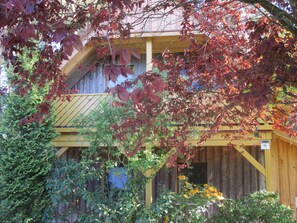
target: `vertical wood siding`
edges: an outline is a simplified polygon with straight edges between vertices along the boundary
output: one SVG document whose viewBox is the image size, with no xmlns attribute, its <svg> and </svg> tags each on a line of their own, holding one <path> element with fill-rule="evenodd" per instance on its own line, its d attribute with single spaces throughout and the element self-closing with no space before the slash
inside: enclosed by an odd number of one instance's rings
<svg viewBox="0 0 297 223">
<path fill-rule="evenodd" d="M 208 182 L 216 187 L 221 191 L 222 191 L 225 197 L 236 199 L 248 194 L 265 188 L 265 179 L 239 152 L 232 148 L 214 147 L 198 147 L 196 150 L 196 155 L 192 162 L 195 163 L 207 163 L 207 172 Z M 178 174 L 176 168 L 170 168 L 163 167 L 153 179 L 154 190 L 153 199 L 156 199 L 160 193 L 164 188 L 174 191 L 178 190 L 177 178 Z M 250 147 L 245 149 L 257 160 L 263 164 L 263 153 L 259 147 Z"/>
<path fill-rule="evenodd" d="M 98 63 L 93 69 L 89 71 L 85 74 L 83 76 L 72 88 L 78 90 L 79 95 L 80 94 L 97 93 L 103 93 L 106 91 L 107 87 L 112 87 L 120 83 L 126 79 L 122 76 L 119 76 L 117 83 L 111 83 L 111 86 L 108 86 L 108 81 L 104 74 L 103 75 L 103 70 L 104 64 L 102 63 Z M 130 64 L 134 66 L 133 70 L 135 74 L 136 75 L 129 75 L 129 79 L 133 79 L 137 76 L 145 72 L 146 66 L 146 59 L 145 55 L 141 55 L 141 59 L 140 60 L 133 58 L 132 57 L 131 62 Z"/>
<path fill-rule="evenodd" d="M 103 74 L 103 64 L 97 64 L 93 71 L 89 71 L 74 85 L 73 89 L 79 90 L 78 91 L 78 93 L 82 94 L 93 93 L 104 93 L 106 89 L 106 82 L 105 77 Z"/>
<path fill-rule="evenodd" d="M 218 190 L 222 191 L 225 197 L 230 198 L 238 198 L 258 190 L 264 189 L 265 185 L 265 181 L 263 176 L 238 152 L 234 149 L 230 148 L 229 149 L 222 147 L 200 147 L 195 148 L 196 152 L 195 158 L 193 160 L 194 163 L 207 163 L 207 172 L 208 182 L 218 188 Z M 169 189 L 173 191 L 178 191 L 178 182 L 177 178 L 179 174 L 176 168 L 171 168 L 163 167 L 153 179 L 153 201 L 157 198 L 164 189 Z M 256 159 L 261 163 L 263 162 L 263 152 L 257 147 L 249 147 L 245 149 Z M 80 149 L 68 149 L 63 158 L 67 160 L 71 159 L 80 160 Z M 86 203 L 80 198 L 78 203 L 77 201 L 74 208 L 78 211 L 86 211 Z M 285 176 L 280 176 L 280 179 L 288 182 L 292 187 L 291 191 L 297 192 L 295 187 L 296 183 L 293 182 L 294 176 L 290 182 Z M 98 181 L 91 181 L 87 183 L 88 190 L 94 190 L 98 185 Z M 287 168 L 290 167 L 294 169 L 296 165 L 296 161 L 287 163 Z M 297 157 L 297 148 L 286 154 Z M 75 222 L 77 216 L 75 213 L 68 220 L 71 222 Z M 283 202 L 286 197 L 287 196 L 282 196 Z M 280 183 L 279 188 L 283 189 L 283 187 Z M 280 159 L 281 165 L 285 163 Z M 283 152 L 281 148 L 278 152 Z M 61 223 L 65 221 L 57 221 Z"/>
<path fill-rule="evenodd" d="M 297 212 L 295 201 L 295 197 L 297 197 L 297 147 L 279 138 L 274 138 L 272 142 L 271 154 L 272 156 L 272 169 L 273 177 L 272 175 L 273 189 L 279 194 L 281 203 L 285 204 L 291 207 L 295 212 L 295 217 Z"/>
</svg>

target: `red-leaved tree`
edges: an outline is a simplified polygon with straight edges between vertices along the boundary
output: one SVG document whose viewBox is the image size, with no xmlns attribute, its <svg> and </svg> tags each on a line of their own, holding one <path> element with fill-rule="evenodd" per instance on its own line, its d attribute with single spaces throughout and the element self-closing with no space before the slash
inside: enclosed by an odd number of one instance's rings
<svg viewBox="0 0 297 223">
<path fill-rule="evenodd" d="M 119 75 L 126 75 L 133 72 L 124 66 L 132 56 L 139 57 L 135 50 L 127 49 L 115 50 L 110 37 L 128 38 L 134 24 L 125 22 L 125 17 L 136 9 L 142 7 L 141 14 L 137 20 L 143 22 L 149 17 L 162 10 L 172 14 L 176 10 L 181 10 L 183 18 L 180 31 L 182 35 L 181 41 L 191 41 L 190 46 L 185 50 L 184 55 L 175 56 L 169 52 L 164 52 L 162 61 L 154 61 L 154 65 L 159 72 L 149 72 L 137 78 L 143 85 L 129 93 L 126 89 L 136 83 L 128 82 L 111 90 L 123 101 L 122 107 L 130 98 L 133 102 L 136 117 L 124 121 L 121 125 L 114 127 L 116 131 L 115 137 L 122 138 L 127 132 L 134 133 L 145 125 L 145 131 L 140 136 L 136 147 L 126 152 L 130 156 L 143 148 L 142 143 L 150 132 L 168 136 L 159 139 L 159 145 L 165 148 L 176 147 L 177 153 L 170 158 L 173 164 L 179 154 L 185 154 L 188 160 L 193 156 L 185 141 L 189 132 L 189 126 L 202 125 L 208 130 L 201 132 L 200 141 L 205 140 L 220 129 L 221 125 L 239 126 L 243 133 L 254 130 L 259 124 L 259 120 L 273 122 L 276 128 L 295 134 L 293 130 L 296 122 L 296 79 L 297 67 L 296 63 L 297 7 L 294 0 L 250 0 L 226 1 L 222 0 L 190 1 L 145 1 L 122 0 L 94 1 L 90 4 L 86 1 L 66 1 L 66 2 L 42 0 L 8 0 L 1 2 L 0 15 L 1 42 L 5 59 L 13 65 L 15 72 L 20 74 L 13 84 L 21 87 L 23 94 L 30 89 L 30 85 L 22 83 L 33 83 L 41 86 L 46 82 L 52 81 L 52 89 L 47 97 L 51 98 L 62 93 L 65 88 L 60 68 L 63 61 L 68 60 L 74 49 L 79 50 L 83 47 L 82 36 L 91 33 L 99 40 L 108 41 L 108 46 L 97 50 L 99 57 L 109 51 L 114 63 L 116 55 L 120 55 L 120 64 L 111 63 L 103 72 L 115 81 Z M 39 60 L 35 66 L 35 71 L 33 75 L 23 72 L 18 56 L 24 50 L 39 48 Z M 173 134 L 164 125 L 155 125 L 159 116 L 164 116 L 164 121 L 178 126 Z M 193 35 L 198 32 L 205 34 L 208 38 L 203 42 L 195 42 Z"/>
</svg>

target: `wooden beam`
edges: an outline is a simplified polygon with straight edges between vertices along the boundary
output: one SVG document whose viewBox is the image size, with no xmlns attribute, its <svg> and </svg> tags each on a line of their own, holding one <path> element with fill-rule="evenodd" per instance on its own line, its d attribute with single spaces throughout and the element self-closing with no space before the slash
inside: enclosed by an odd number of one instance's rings
<svg viewBox="0 0 297 223">
<path fill-rule="evenodd" d="M 271 124 L 262 124 L 264 125 L 259 125 L 257 128 L 258 131 L 260 136 L 264 134 L 266 133 L 262 131 L 267 131 L 267 133 L 271 133 L 273 130 L 273 128 Z M 219 128 L 219 132 L 228 131 L 236 132 L 240 132 L 241 129 L 239 125 L 235 125 L 233 126 L 222 126 Z M 189 130 L 196 131 L 203 131 L 208 130 L 208 128 L 204 126 L 191 126 L 190 125 Z"/>
<path fill-rule="evenodd" d="M 145 197 L 146 207 L 149 207 L 152 203 L 152 178 L 153 170 L 151 169 L 147 170 L 146 170 L 144 174 L 147 178 L 147 181 L 145 189 Z M 153 46 L 152 45 L 152 40 L 151 38 L 147 38 L 146 41 L 146 71 L 152 70 L 152 50 Z"/>
<path fill-rule="evenodd" d="M 55 130 L 59 133 L 78 133 L 80 130 L 80 128 L 72 127 L 63 127 L 65 128 L 61 127 L 56 127 Z"/>
<path fill-rule="evenodd" d="M 145 176 L 147 177 L 147 182 L 145 188 L 145 199 L 146 207 L 149 207 L 152 203 L 152 170 L 150 169 L 145 172 Z"/>
<path fill-rule="evenodd" d="M 241 146 L 255 146 L 260 145 L 259 139 L 249 140 L 237 140 L 219 139 L 208 139 L 207 141 L 197 144 L 199 141 L 200 140 L 190 141 L 186 141 L 185 144 L 191 146 L 211 147 L 215 147 L 228 146 L 231 144 Z"/>
<path fill-rule="evenodd" d="M 79 51 L 75 50 L 74 51 L 72 54 L 73 55 L 69 61 L 64 63 L 61 70 L 62 74 L 68 74 L 78 66 L 81 62 L 83 60 L 89 56 L 89 54 L 90 56 L 93 50 L 94 52 L 94 47 L 91 45 L 87 45 L 85 46 L 84 46 L 83 50 Z M 86 44 L 86 40 L 85 43 L 83 44 Z"/>
<path fill-rule="evenodd" d="M 91 142 L 87 141 L 86 137 L 83 136 L 78 134 L 73 134 L 69 133 L 71 134 L 61 134 L 52 141 L 55 147 L 89 147 Z M 98 147 L 103 147 L 107 145 L 102 144 L 98 144 Z M 114 146 L 118 146 L 120 145 L 115 143 Z"/>
<path fill-rule="evenodd" d="M 65 141 L 65 142 L 54 141 L 53 144 L 56 147 L 89 147 L 90 145 L 90 143 L 88 142 L 69 142 Z"/>
<path fill-rule="evenodd" d="M 266 125 L 259 127 L 259 133 L 261 137 L 261 135 L 265 135 L 265 137 L 263 138 L 267 139 L 266 135 L 271 135 L 272 133 L 272 131 L 269 131 L 273 128 L 269 125 Z M 79 132 L 80 128 L 78 127 L 56 127 L 56 131 L 61 132 Z M 220 132 L 222 133 L 225 131 L 231 132 L 235 132 L 239 130 L 239 128 L 238 127 L 234 127 L 222 126 L 220 129 L 219 134 Z M 195 126 L 188 128 L 192 131 L 205 131 L 206 129 L 205 127 L 199 126 Z M 94 131 L 94 130 L 95 129 L 91 130 Z M 268 131 L 264 131 L 267 130 L 269 130 Z M 271 138 L 270 136 L 269 138 Z"/>
<path fill-rule="evenodd" d="M 67 89 L 70 89 L 77 84 L 80 79 L 89 71 L 91 67 L 95 65 L 98 61 L 98 55 L 97 57 L 96 53 L 90 53 L 90 55 L 88 56 L 83 60 L 76 63 L 76 65 L 70 65 L 73 66 L 73 67 L 71 71 L 66 71 L 68 72 L 68 76 L 65 82 L 67 85 Z"/>
<path fill-rule="evenodd" d="M 153 37 L 157 37 L 161 39 L 163 37 L 167 38 L 170 37 L 180 37 L 181 35 L 179 31 L 151 31 L 147 32 L 132 32 L 131 34 L 131 38 L 136 38 Z M 210 38 L 207 35 L 199 33 L 200 32 L 194 32 L 196 41 L 201 41 L 199 42 L 205 41 Z"/>
<path fill-rule="evenodd" d="M 147 38 L 146 41 L 146 71 L 148 71 L 152 70 L 152 63 L 153 53 L 153 49 L 152 38 Z"/>
<path fill-rule="evenodd" d="M 86 142 L 86 137 L 79 134 L 60 134 L 60 135 L 56 137 L 53 141 L 54 142 Z"/>
<path fill-rule="evenodd" d="M 145 191 L 145 196 L 146 206 L 149 207 L 152 203 L 152 177 L 156 175 L 158 171 L 162 168 L 167 161 L 167 160 L 170 156 L 176 152 L 176 148 L 172 148 L 163 158 L 163 159 L 159 165 L 155 168 L 152 168 L 147 170 L 143 173 L 144 175 L 147 179 L 148 180 L 146 184 Z"/>
<path fill-rule="evenodd" d="M 63 147 L 59 149 L 56 153 L 57 158 L 59 158 L 67 151 L 69 147 Z"/>
<path fill-rule="evenodd" d="M 195 139 L 188 139 L 185 143 L 190 146 L 205 146 L 203 147 L 212 146 L 227 146 L 231 143 L 235 145 L 241 146 L 242 145 L 247 146 L 251 146 L 260 145 L 260 140 L 261 139 L 257 138 L 246 140 L 231 140 L 224 138 L 224 134 L 222 133 L 215 133 L 211 138 L 206 141 L 202 143 L 198 144 L 199 140 L 199 138 Z M 61 128 L 57 128 L 58 132 L 62 133 L 52 141 L 56 147 L 87 147 L 91 144 L 82 136 L 74 133 L 79 131 L 79 128 L 64 128 L 66 129 Z M 261 138 L 264 139 L 271 139 L 270 135 L 272 134 L 265 133 L 266 137 Z M 157 147 L 159 146 L 156 142 L 155 146 Z M 91 129 L 92 132 L 95 129 Z"/>
<path fill-rule="evenodd" d="M 265 172 L 266 186 L 266 190 L 269 191 L 273 191 L 272 184 L 272 162 L 271 149 L 268 149 L 264 151 L 265 167 Z"/>
<path fill-rule="evenodd" d="M 255 167 L 262 175 L 266 176 L 266 171 L 264 167 L 251 155 L 241 146 L 235 146 L 235 149 L 240 153 Z"/>
</svg>

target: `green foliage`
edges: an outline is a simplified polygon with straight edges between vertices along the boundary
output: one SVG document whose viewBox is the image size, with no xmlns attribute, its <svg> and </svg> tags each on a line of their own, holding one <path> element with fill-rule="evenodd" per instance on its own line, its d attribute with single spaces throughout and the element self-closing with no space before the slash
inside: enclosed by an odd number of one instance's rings
<svg viewBox="0 0 297 223">
<path fill-rule="evenodd" d="M 144 191 L 145 185 L 148 179 L 143 175 L 143 171 L 156 165 L 163 158 L 163 154 L 157 154 L 152 149 L 153 141 L 157 136 L 152 132 L 146 140 L 147 150 L 138 153 L 132 158 L 126 158 L 125 153 L 127 148 L 133 148 L 139 133 L 124 135 L 124 140 L 120 140 L 113 138 L 114 130 L 113 125 L 120 125 L 122 121 L 134 115 L 133 109 L 129 105 L 122 107 L 112 106 L 115 100 L 110 97 L 107 97 L 100 102 L 98 108 L 87 117 L 82 117 L 77 121 L 87 126 L 81 133 L 92 143 L 89 148 L 81 150 L 81 157 L 80 161 L 73 160 L 58 160 L 52 172 L 52 175 L 47 184 L 47 188 L 50 192 L 50 196 L 53 206 L 47 210 L 47 215 L 51 216 L 54 221 L 76 219 L 76 222 L 100 222 L 121 223 L 125 222 L 129 223 L 136 222 L 140 223 L 153 222 L 159 222 L 167 218 L 172 222 L 183 222 L 186 217 L 191 222 L 200 222 L 204 219 L 201 215 L 201 211 L 209 199 L 205 198 L 192 197 L 189 199 L 184 198 L 184 192 L 174 193 L 165 190 L 151 207 L 146 207 L 144 200 Z M 128 177 L 128 181 L 125 185 L 124 190 L 116 188 L 112 188 L 108 183 L 107 175 L 112 167 L 124 166 Z M 157 123 L 161 125 L 163 117 L 159 117 Z M 79 209 L 81 205 L 86 206 L 86 210 Z M 95 187 L 88 187 L 91 182 Z"/>
<path fill-rule="evenodd" d="M 157 167 L 163 160 L 166 153 L 166 149 L 156 151 L 154 146 L 156 141 L 157 143 L 161 137 L 165 137 L 169 135 L 156 134 L 152 129 L 148 129 L 144 126 L 140 128 L 135 132 L 131 131 L 123 132 L 121 137 L 114 137 L 114 134 L 118 131 L 113 127 L 116 127 L 123 123 L 123 121 L 134 117 L 135 115 L 131 101 L 124 106 L 114 106 L 114 104 L 118 102 L 111 96 L 106 96 L 105 98 L 100 100 L 99 106 L 87 116 L 82 116 L 77 122 L 82 123 L 86 126 L 81 132 L 92 145 L 85 151 L 85 156 L 92 157 L 100 157 L 103 155 L 107 155 L 109 161 L 113 158 L 118 159 L 118 163 L 122 163 L 127 162 L 126 154 L 129 152 L 134 151 L 143 135 L 145 131 L 145 137 L 141 140 L 143 148 L 144 148 L 133 154 L 133 156 L 129 158 L 129 166 L 142 171 L 143 173 L 146 169 Z M 173 127 L 169 125 L 166 125 L 168 116 L 162 114 L 156 117 L 155 124 L 157 126 L 166 128 L 169 132 L 173 131 Z"/>
<path fill-rule="evenodd" d="M 124 155 L 124 147 L 123 143 L 114 139 L 112 125 L 118 125 L 126 118 L 134 114 L 127 108 L 111 106 L 114 101 L 110 96 L 100 101 L 97 109 L 87 116 L 82 117 L 76 122 L 83 123 L 87 127 L 82 130 L 82 133 L 91 144 L 90 147 L 81 151 L 81 157 L 80 161 L 73 160 L 61 160 L 57 161 L 47 185 L 53 206 L 47 210 L 47 215 L 51 216 L 53 220 L 67 220 L 75 218 L 77 222 L 110 222 L 114 223 L 119 222 L 134 222 L 139 209 L 144 207 L 143 194 L 146 179 L 138 172 L 131 168 L 127 159 Z M 125 186 L 125 190 L 109 187 L 108 182 L 107 175 L 110 169 L 119 165 L 124 166 L 130 179 Z M 80 204 L 85 204 L 87 210 L 80 210 Z M 96 185 L 95 188 L 88 187 L 89 183 Z M 114 147 L 116 143 L 119 147 Z"/>
<path fill-rule="evenodd" d="M 165 190 L 160 195 L 156 201 L 150 208 L 143 209 L 143 213 L 139 214 L 139 219 L 135 222 L 150 222 L 157 223 L 161 222 L 180 223 L 186 222 L 193 223 L 202 223 L 206 221 L 206 219 L 203 215 L 203 213 L 211 203 L 209 200 L 199 197 L 185 198 L 183 192 L 178 192 L 178 193 Z"/>
<path fill-rule="evenodd" d="M 38 111 L 38 107 L 43 101 L 43 97 L 48 90 L 45 88 L 39 89 L 34 86 L 28 94 L 21 96 L 18 89 L 14 89 L 8 95 L 4 103 L 4 112 L 0 123 L 1 127 L 0 144 L 0 222 L 6 223 L 17 222 L 42 222 L 44 209 L 49 205 L 49 201 L 45 187 L 46 179 L 50 170 L 51 170 L 54 156 L 54 150 L 50 143 L 56 135 L 53 126 L 53 117 L 46 115 L 38 116 L 43 119 L 33 118 Z M 24 56 L 22 61 L 24 65 L 23 69 L 30 74 L 33 68 L 28 58 Z M 17 75 L 10 73 L 10 79 Z"/>
<path fill-rule="evenodd" d="M 279 203 L 278 197 L 275 193 L 263 191 L 259 191 L 237 200 L 226 200 L 223 205 L 219 208 L 219 212 L 211 219 L 211 222 L 216 223 L 231 223 L 229 222 L 244 223 L 258 222 L 265 223 L 295 223 L 297 222 L 293 217 L 293 211 L 288 207 Z"/>
<path fill-rule="evenodd" d="M 53 205 L 48 214 L 52 216 L 55 221 L 62 220 L 76 219 L 76 222 L 81 222 L 85 223 L 92 222 L 117 223 L 158 223 L 167 219 L 170 222 L 184 222 L 185 218 L 189 222 L 203 223 L 206 219 L 201 215 L 209 203 L 210 199 L 199 197 L 198 196 L 189 198 L 184 197 L 184 192 L 175 193 L 167 190 L 163 191 L 155 202 L 149 207 L 145 207 L 143 194 L 146 180 L 142 174 L 138 174 L 136 170 L 130 169 L 128 164 L 126 165 L 129 178 L 124 190 L 110 187 L 108 186 L 106 176 L 109 170 L 104 166 L 105 162 L 102 158 L 100 167 L 95 167 L 92 162 L 84 160 L 80 162 L 73 160 L 61 160 L 57 162 L 57 165 L 51 179 L 48 183 L 48 188 L 51 193 L 51 198 Z M 92 189 L 88 187 L 88 182 L 93 182 L 97 180 L 96 188 Z M 86 203 L 87 210 L 81 210 L 80 205 Z M 110 160 L 107 165 L 112 165 Z"/>
<path fill-rule="evenodd" d="M 90 222 L 123 223 L 155 223 L 164 222 L 168 223 L 183 222 L 190 222 L 201 223 L 205 222 L 224 223 L 236 222 L 241 223 L 261 222 L 277 223 L 293 223 L 291 210 L 285 206 L 279 204 L 276 195 L 268 192 L 259 192 L 238 200 L 226 200 L 217 215 L 211 219 L 207 219 L 202 215 L 209 205 L 221 199 L 223 195 L 210 185 L 196 185 L 188 183 L 185 176 L 179 176 L 181 188 L 180 192 L 176 193 L 166 190 L 162 192 L 154 203 L 149 207 L 145 207 L 144 196 L 144 188 L 148 179 L 144 177 L 143 170 L 150 168 L 162 159 L 163 154 L 157 154 L 152 147 L 154 139 L 159 136 L 150 134 L 147 140 L 147 149 L 135 154 L 131 159 L 125 156 L 126 147 L 133 147 L 139 134 L 126 134 L 123 141 L 113 138 L 114 130 L 111 125 L 120 125 L 123 120 L 134 116 L 133 110 L 130 106 L 120 107 L 113 107 L 114 100 L 107 96 L 99 105 L 98 109 L 86 117 L 82 117 L 79 121 L 87 126 L 82 133 L 91 143 L 90 147 L 81 151 L 81 161 L 71 160 L 61 160 L 57 161 L 47 184 L 47 189 L 50 193 L 51 206 L 47 209 L 46 215 L 50 216 L 49 221 L 55 220 L 72 221 L 86 223 Z M 107 175 L 112 167 L 124 166 L 129 177 L 124 189 L 111 188 L 108 184 Z M 158 117 L 161 123 L 163 117 Z M 90 188 L 89 184 L 96 185 Z M 80 209 L 83 205 L 86 209 Z"/>
<path fill-rule="evenodd" d="M 79 119 L 75 121 L 79 123 L 84 123 L 85 127 L 81 130 L 81 134 L 92 144 L 86 151 L 85 155 L 88 156 L 107 154 L 116 156 L 123 153 L 123 148 L 125 143 L 132 143 L 125 140 L 121 141 L 114 139 L 113 135 L 114 133 L 112 126 L 116 126 L 121 124 L 123 120 L 134 115 L 131 107 L 123 107 L 113 106 L 114 101 L 113 97 L 109 96 L 105 96 L 104 98 L 100 98 L 100 101 L 97 108 L 92 111 L 89 115 L 83 116 Z M 115 148 L 115 144 L 119 145 Z"/>
<path fill-rule="evenodd" d="M 47 214 L 51 216 L 53 220 L 68 220 L 76 216 L 76 222 L 104 222 L 108 223 L 127 222 L 127 223 L 134 222 L 137 215 L 144 206 L 144 203 L 142 198 L 144 186 L 145 185 L 144 178 L 132 172 L 128 168 L 127 175 L 132 177 L 125 186 L 125 190 L 108 187 L 107 174 L 109 170 L 105 164 L 111 165 L 111 161 L 107 162 L 100 159 L 100 165 L 94 165 L 94 162 L 84 159 L 79 162 L 72 160 L 61 160 L 56 163 L 56 167 L 52 174 L 52 176 L 47 185 L 48 188 L 51 193 L 50 195 L 53 206 L 49 209 Z M 87 208 L 86 210 L 80 210 L 80 204 L 85 203 Z M 95 183 L 96 187 L 94 188 L 88 187 L 88 183 Z"/>
<path fill-rule="evenodd" d="M 150 219 L 149 223 L 150 222 L 156 222 L 156 223 L 164 221 L 173 223 L 178 222 L 185 222 L 185 218 L 189 223 L 201 223 L 206 222 L 206 218 L 203 214 L 207 209 L 210 205 L 218 202 L 223 198 L 221 192 L 218 192 L 216 188 L 207 184 L 201 185 L 196 185 L 188 182 L 186 177 L 180 174 L 179 179 L 179 183 L 181 187 L 180 192 L 172 192 L 167 190 L 163 191 L 159 197 L 153 205 L 149 209 L 145 209 L 142 215 L 146 219 Z"/>
</svg>

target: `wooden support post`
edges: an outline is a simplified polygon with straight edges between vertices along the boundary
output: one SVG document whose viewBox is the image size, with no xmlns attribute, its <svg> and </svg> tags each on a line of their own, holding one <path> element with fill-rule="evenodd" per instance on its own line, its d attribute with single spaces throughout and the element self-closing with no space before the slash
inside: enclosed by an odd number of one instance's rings
<svg viewBox="0 0 297 223">
<path fill-rule="evenodd" d="M 167 160 L 170 156 L 176 152 L 176 148 L 172 148 L 164 157 L 162 161 L 157 167 L 153 169 L 149 169 L 147 170 L 143 173 L 144 175 L 148 180 L 146 184 L 145 191 L 145 196 L 146 206 L 149 207 L 152 203 L 152 177 L 156 175 L 158 171 L 162 168 L 167 161 Z"/>
<path fill-rule="evenodd" d="M 237 146 L 239 145 L 235 146 L 235 149 L 239 152 L 254 166 L 259 172 L 265 176 L 266 176 L 266 171 L 264 167 L 251 155 L 241 146 Z"/>
<path fill-rule="evenodd" d="M 152 173 L 152 169 L 150 169 L 145 172 L 145 176 L 149 179 L 148 180 L 146 184 L 145 191 L 145 197 L 146 207 L 149 207 L 152 203 L 152 175 L 153 177 Z"/>
<path fill-rule="evenodd" d="M 151 38 L 147 38 L 146 41 L 146 71 L 152 70 L 152 59 L 153 53 L 152 44 L 152 40 Z"/>
<path fill-rule="evenodd" d="M 59 158 L 67 151 L 69 147 L 63 147 L 57 151 L 56 154 L 57 158 Z"/>
<path fill-rule="evenodd" d="M 265 172 L 266 186 L 266 190 L 269 191 L 273 191 L 272 184 L 272 160 L 271 149 L 268 149 L 264 151 L 265 165 Z"/>
</svg>

